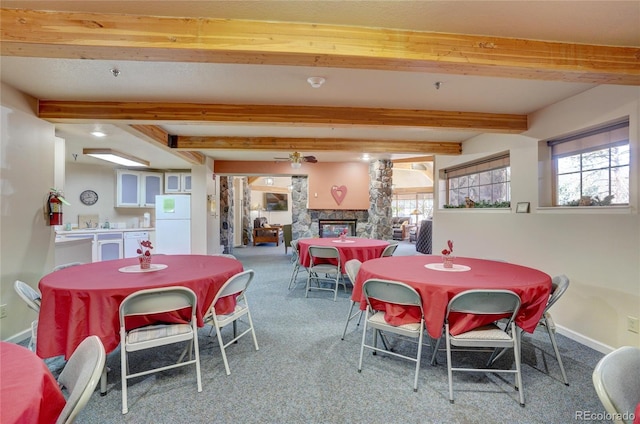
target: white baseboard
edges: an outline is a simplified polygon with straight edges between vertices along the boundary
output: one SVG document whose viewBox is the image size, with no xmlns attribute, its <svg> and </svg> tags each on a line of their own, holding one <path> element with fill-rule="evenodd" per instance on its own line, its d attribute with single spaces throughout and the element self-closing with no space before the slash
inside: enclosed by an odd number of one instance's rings
<svg viewBox="0 0 640 424">
<path fill-rule="evenodd" d="M 562 326 L 556 324 L 556 329 L 557 333 L 595 350 L 604 354 L 608 354 L 614 350 L 614 348 L 597 341 L 581 334 Z"/>
<path fill-rule="evenodd" d="M 5 340 L 7 342 L 13 343 L 17 344 L 26 340 L 31 337 L 31 330 L 27 329 L 12 336 Z"/>
</svg>

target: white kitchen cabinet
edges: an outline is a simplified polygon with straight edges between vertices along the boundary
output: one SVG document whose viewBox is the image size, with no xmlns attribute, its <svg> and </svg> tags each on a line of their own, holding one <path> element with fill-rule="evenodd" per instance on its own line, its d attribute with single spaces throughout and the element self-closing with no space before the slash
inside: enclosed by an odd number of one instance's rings
<svg viewBox="0 0 640 424">
<path fill-rule="evenodd" d="M 163 174 L 156 172 L 137 171 L 125 170 L 117 170 L 117 192 L 116 207 L 129 207 L 152 208 L 155 206 L 155 196 L 163 193 Z"/>
<path fill-rule="evenodd" d="M 165 193 L 191 193 L 191 173 L 185 172 L 168 172 L 164 174 Z"/>
</svg>

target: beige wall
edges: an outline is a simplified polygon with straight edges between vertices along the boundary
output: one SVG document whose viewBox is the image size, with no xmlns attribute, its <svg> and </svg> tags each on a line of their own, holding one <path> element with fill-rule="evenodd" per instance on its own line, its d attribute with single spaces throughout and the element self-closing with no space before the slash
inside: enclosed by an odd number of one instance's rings
<svg viewBox="0 0 640 424">
<path fill-rule="evenodd" d="M 531 214 L 516 214 L 513 210 L 505 211 L 437 209 L 434 213 L 434 252 L 444 248 L 447 239 L 454 239 L 457 255 L 503 259 L 542 270 L 551 275 L 566 274 L 571 282 L 569 289 L 552 311 L 560 332 L 604 352 L 623 345 L 640 346 L 640 335 L 627 331 L 627 316 L 640 317 L 640 219 L 637 206 L 640 194 L 638 185 L 639 169 L 638 155 L 640 134 L 639 127 L 640 87 L 601 86 L 530 115 L 530 129 L 525 136 L 511 135 L 482 136 L 463 143 L 463 158 L 437 156 L 436 169 L 508 149 L 511 153 L 512 189 L 512 204 L 525 201 L 531 202 Z M 630 115 L 630 142 L 632 154 L 631 207 L 621 209 L 558 210 L 538 207 L 538 141 L 626 116 Z"/>
<path fill-rule="evenodd" d="M 0 208 L 1 212 L 0 229 L 0 304 L 7 304 L 7 317 L 0 320 L 0 338 L 4 340 L 12 338 L 27 329 L 36 316 L 17 295 L 13 288 L 14 280 L 19 279 L 36 288 L 41 277 L 54 266 L 54 229 L 45 224 L 44 206 L 46 197 L 51 187 L 58 182 L 54 173 L 56 139 L 53 125 L 36 118 L 34 114 L 35 100 L 22 95 L 9 86 L 2 84 L 2 119 L 0 140 L 2 165 L 0 187 Z"/>
</svg>

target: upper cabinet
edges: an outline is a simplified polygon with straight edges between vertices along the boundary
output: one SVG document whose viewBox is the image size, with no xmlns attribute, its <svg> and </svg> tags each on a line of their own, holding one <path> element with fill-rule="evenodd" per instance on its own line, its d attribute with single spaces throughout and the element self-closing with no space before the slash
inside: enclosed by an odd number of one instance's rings
<svg viewBox="0 0 640 424">
<path fill-rule="evenodd" d="M 168 172 L 164 174 L 165 193 L 191 193 L 191 173 L 187 172 Z"/>
<path fill-rule="evenodd" d="M 151 208 L 155 207 L 155 196 L 163 193 L 163 174 L 156 172 L 137 171 L 127 170 L 117 170 L 117 192 L 116 207 L 130 207 Z"/>
</svg>

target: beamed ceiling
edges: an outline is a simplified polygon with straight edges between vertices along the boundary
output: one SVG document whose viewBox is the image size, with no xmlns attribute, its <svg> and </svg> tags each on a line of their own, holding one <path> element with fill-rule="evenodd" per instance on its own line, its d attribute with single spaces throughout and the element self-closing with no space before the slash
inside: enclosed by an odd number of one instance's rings
<svg viewBox="0 0 640 424">
<path fill-rule="evenodd" d="M 111 145 L 151 160 L 154 167 L 176 168 L 204 162 L 206 155 L 221 160 L 271 160 L 284 152 L 301 151 L 327 161 L 355 160 L 357 154 L 368 153 L 374 157 L 398 159 L 431 155 L 461 155 L 464 141 L 481 133 L 520 134 L 527 132 L 527 114 L 600 84 L 640 86 L 640 38 L 636 23 L 640 21 L 640 7 L 629 2 L 572 2 L 577 9 L 583 3 L 599 4 L 600 9 L 586 7 L 594 16 L 609 9 L 608 25 L 617 28 L 620 39 L 586 42 L 545 40 L 544 22 L 536 39 L 519 38 L 498 26 L 494 35 L 477 35 L 416 29 L 410 23 L 414 14 L 447 16 L 453 28 L 460 5 L 509 10 L 515 28 L 535 18 L 535 8 L 546 8 L 545 2 L 313 2 L 316 7 L 348 8 L 353 24 L 336 23 L 311 7 L 308 13 L 295 2 L 269 2 L 291 21 L 271 21 L 267 9 L 249 12 L 252 2 L 206 2 L 219 6 L 193 17 L 179 7 L 194 2 L 79 2 L 3 1 L 0 16 L 2 81 L 38 99 L 38 116 L 55 124 L 60 136 L 68 140 L 72 149 L 96 144 L 87 134 L 90 129 L 102 125 L 112 137 Z M 394 13 L 388 15 L 395 26 L 407 21 L 406 29 L 362 25 L 352 3 L 359 3 L 361 7 L 376 5 Z M 572 18 L 571 8 L 556 6 L 556 13 L 570 25 L 590 25 Z M 306 81 L 309 76 L 322 76 L 327 80 L 321 88 L 312 89 Z M 451 16 L 435 6 L 426 3 L 449 3 Z M 127 14 L 127 7 L 136 12 L 145 3 L 147 14 Z M 563 22 L 549 22 L 549 31 Z M 620 30 L 634 21 L 637 27 Z"/>
</svg>

